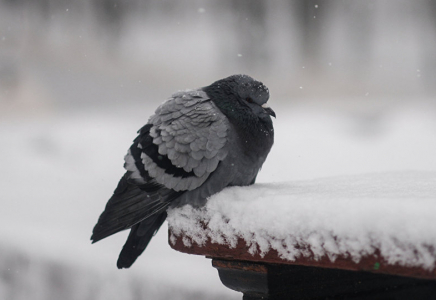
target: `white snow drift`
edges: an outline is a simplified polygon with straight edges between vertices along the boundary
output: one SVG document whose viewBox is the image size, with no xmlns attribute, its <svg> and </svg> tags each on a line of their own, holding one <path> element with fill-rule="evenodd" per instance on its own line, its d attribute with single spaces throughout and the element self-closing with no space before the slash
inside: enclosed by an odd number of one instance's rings
<svg viewBox="0 0 436 300">
<path fill-rule="evenodd" d="M 436 172 L 427 171 L 381 173 L 281 183 L 258 184 L 248 187 L 235 187 L 229 188 L 211 198 L 204 209 L 195 209 L 189 206 L 171 210 L 168 219 L 170 228 L 177 235 L 183 234 L 190 239 L 183 239 L 186 245 L 192 242 L 203 245 L 208 238 L 214 243 L 225 244 L 235 248 L 238 238 L 243 238 L 253 254 L 258 251 L 262 256 L 272 249 L 276 249 L 282 258 L 292 261 L 301 256 L 313 255 L 317 259 L 327 255 L 333 262 L 338 255 L 350 257 L 357 263 L 363 256 L 372 254 L 379 248 L 382 257 L 390 264 L 417 266 L 432 270 L 435 266 L 436 254 L 434 250 L 436 246 Z M 208 225 L 205 231 L 199 224 L 200 220 Z M 297 248 L 296 244 L 306 246 Z"/>
</svg>

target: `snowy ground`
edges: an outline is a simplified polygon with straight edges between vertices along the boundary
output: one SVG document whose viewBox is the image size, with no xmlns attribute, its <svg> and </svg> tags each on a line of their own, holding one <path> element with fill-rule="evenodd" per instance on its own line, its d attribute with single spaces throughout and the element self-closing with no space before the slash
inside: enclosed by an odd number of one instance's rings
<svg viewBox="0 0 436 300">
<path fill-rule="evenodd" d="M 93 226 L 122 173 L 122 159 L 136 132 L 154 110 L 144 106 L 122 110 L 108 109 L 82 112 L 78 111 L 17 118 L 4 118 L 0 123 L 0 166 L 0 187 L 3 205 L 0 214 L 0 250 L 3 254 L 0 259 L 0 299 L 121 299 L 168 299 L 168 295 L 175 299 L 240 299 L 240 295 L 222 287 L 217 274 L 206 258 L 185 255 L 172 250 L 168 245 L 166 226 L 162 229 L 131 270 L 116 270 L 115 261 L 128 232 L 119 234 L 92 246 L 88 240 Z M 258 179 L 259 183 L 267 183 L 303 180 L 309 185 L 316 184 L 315 178 L 342 175 L 387 171 L 436 171 L 436 111 L 431 103 L 419 101 L 420 105 L 411 103 L 378 113 L 367 110 L 345 110 L 328 109 L 310 104 L 271 106 L 277 111 L 276 130 L 276 143 Z"/>
</svg>

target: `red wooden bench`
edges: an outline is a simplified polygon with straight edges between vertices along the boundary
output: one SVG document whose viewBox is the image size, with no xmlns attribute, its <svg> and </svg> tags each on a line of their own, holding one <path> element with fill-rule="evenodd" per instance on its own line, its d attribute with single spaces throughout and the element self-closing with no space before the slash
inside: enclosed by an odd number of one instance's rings
<svg viewBox="0 0 436 300">
<path fill-rule="evenodd" d="M 243 293 L 243 299 L 384 299 L 388 300 L 416 299 L 425 300 L 436 299 L 436 183 L 436 173 L 410 173 L 390 174 L 369 176 L 343 180 L 337 179 L 294 184 L 295 193 L 284 190 L 283 196 L 276 186 L 238 188 L 212 198 L 212 204 L 201 210 L 186 208 L 169 213 L 169 244 L 176 250 L 189 254 L 201 255 L 212 259 L 212 264 L 218 271 L 221 281 L 229 288 Z M 307 206 L 299 207 L 299 201 L 316 198 L 313 203 L 322 205 L 323 197 L 329 198 L 329 206 L 336 199 L 346 199 L 355 192 L 364 195 L 356 200 L 356 205 L 372 196 L 380 200 L 373 203 L 379 207 L 363 207 L 361 212 L 353 207 L 349 214 L 354 213 L 357 218 L 363 215 L 363 219 L 349 226 L 367 226 L 366 230 L 356 230 L 359 234 L 371 236 L 371 230 L 378 229 L 382 232 L 366 239 L 368 245 L 357 244 L 358 256 L 352 254 L 354 236 L 340 236 L 347 228 L 328 227 L 342 214 L 329 215 L 325 223 L 326 229 L 319 242 L 313 243 L 298 236 L 302 224 L 298 224 L 289 230 L 290 240 L 282 236 L 283 240 L 272 238 L 269 242 L 272 246 L 264 248 L 249 240 L 246 233 L 239 235 L 245 222 L 255 230 L 264 231 L 262 227 L 257 228 L 245 213 L 244 205 L 256 205 L 256 199 L 240 200 L 246 194 L 255 195 L 254 190 L 271 201 L 285 201 L 292 211 L 297 210 L 298 214 L 310 216 L 316 207 Z M 277 218 L 286 218 L 287 214 L 280 211 L 283 203 L 277 206 L 271 205 L 272 210 L 277 209 Z M 226 213 L 235 216 L 239 208 L 241 214 L 236 223 L 226 217 Z M 372 223 L 380 221 L 398 226 L 398 228 L 388 228 Z M 232 197 L 246 203 L 230 208 Z M 285 247 L 292 248 L 297 255 L 286 257 Z M 310 198 L 305 192 L 315 186 L 318 192 L 310 192 Z M 376 209 L 386 210 L 386 217 L 393 220 L 380 220 L 385 214 Z M 369 212 L 381 213 L 374 220 Z M 216 209 L 218 215 L 204 212 Z M 347 201 L 341 213 L 346 214 Z M 230 233 L 220 232 L 229 227 Z M 232 226 L 241 226 L 232 232 Z M 344 250 L 339 249 L 344 245 L 349 246 Z M 218 224 L 221 217 L 223 225 Z M 261 211 L 257 217 L 262 218 Z M 250 232 L 256 237 L 256 232 Z"/>
</svg>

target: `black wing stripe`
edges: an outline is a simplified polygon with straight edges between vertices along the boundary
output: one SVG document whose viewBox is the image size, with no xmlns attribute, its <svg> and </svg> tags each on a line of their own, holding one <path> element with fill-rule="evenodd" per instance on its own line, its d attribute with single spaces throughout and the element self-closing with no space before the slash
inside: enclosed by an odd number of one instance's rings
<svg viewBox="0 0 436 300">
<path fill-rule="evenodd" d="M 187 178 L 188 177 L 196 176 L 193 171 L 187 172 L 182 168 L 178 168 L 177 166 L 173 165 L 170 159 L 165 155 L 160 154 L 158 151 L 158 146 L 153 143 L 153 139 L 150 135 L 150 130 L 153 125 L 151 124 L 146 124 L 139 132 L 139 136 L 135 139 L 133 144 L 130 149 L 132 155 L 135 161 L 136 166 L 143 177 L 148 180 L 150 177 L 148 173 L 144 168 L 142 161 L 141 154 L 143 153 L 150 157 L 155 164 L 161 169 L 165 170 L 165 173 L 172 175 L 175 177 Z M 139 147 L 138 145 L 142 145 Z"/>
</svg>

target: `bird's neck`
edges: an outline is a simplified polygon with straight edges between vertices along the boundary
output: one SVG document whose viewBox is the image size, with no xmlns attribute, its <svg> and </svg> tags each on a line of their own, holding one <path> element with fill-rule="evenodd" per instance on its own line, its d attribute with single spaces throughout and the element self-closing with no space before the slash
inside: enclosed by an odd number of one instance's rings
<svg viewBox="0 0 436 300">
<path fill-rule="evenodd" d="M 268 117 L 262 119 L 256 116 L 248 115 L 248 114 L 243 117 L 233 118 L 229 117 L 229 120 L 234 127 L 243 150 L 246 155 L 255 159 L 262 157 L 266 157 L 272 147 L 274 140 L 274 132 L 271 119 Z"/>
</svg>

